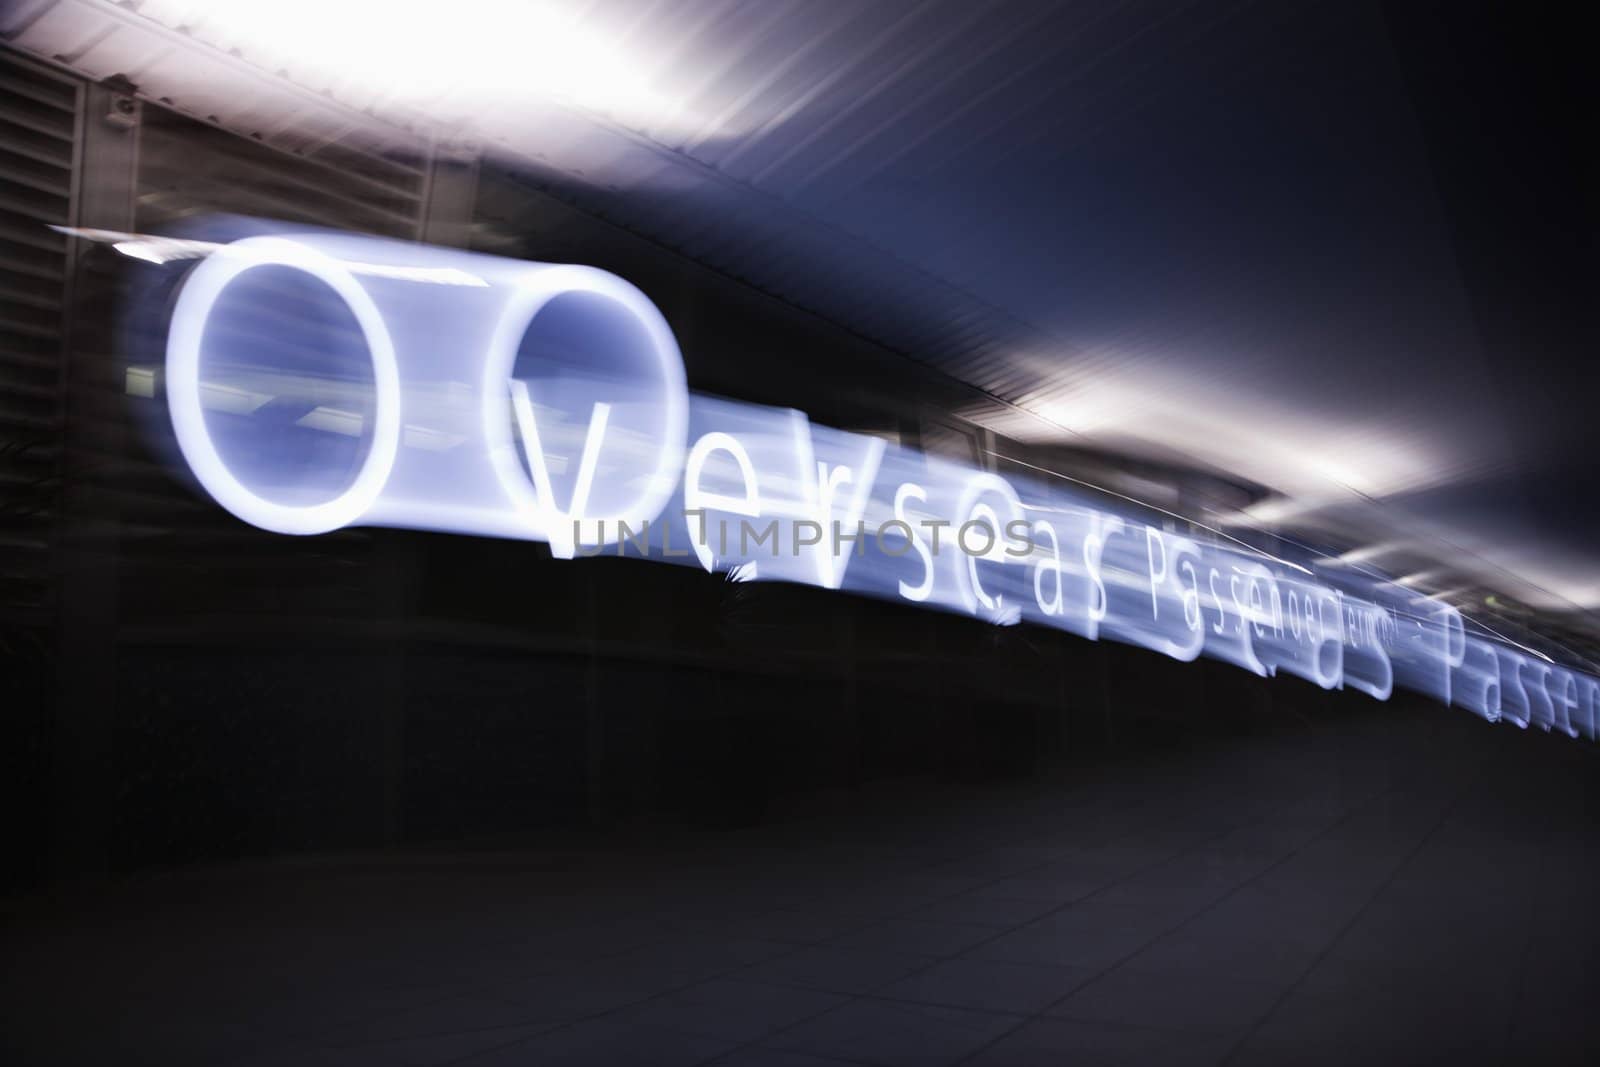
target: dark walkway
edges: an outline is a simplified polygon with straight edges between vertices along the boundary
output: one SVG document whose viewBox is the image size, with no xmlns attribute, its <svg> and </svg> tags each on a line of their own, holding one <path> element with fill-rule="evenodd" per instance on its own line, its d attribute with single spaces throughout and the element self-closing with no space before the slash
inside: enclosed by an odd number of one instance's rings
<svg viewBox="0 0 1600 1067">
<path fill-rule="evenodd" d="M 0 1061 L 8 1064 L 493 1065 L 627 1064 L 822 1067 L 827 1064 L 1358 1063 L 1594 1062 L 1600 1051 L 1599 877 L 1590 844 L 1600 763 L 1585 744 L 1480 723 L 1459 712 L 1394 710 L 1105 769 L 1063 787 L 879 791 L 852 814 L 718 833 L 665 835 L 568 846 L 323 858 L 140 878 L 92 893 L 13 905 L 6 916 Z"/>
</svg>

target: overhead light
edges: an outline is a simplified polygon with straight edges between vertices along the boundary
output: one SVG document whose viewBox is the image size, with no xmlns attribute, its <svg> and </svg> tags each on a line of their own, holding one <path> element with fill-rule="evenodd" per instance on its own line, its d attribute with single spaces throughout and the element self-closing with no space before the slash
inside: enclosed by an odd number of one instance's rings
<svg viewBox="0 0 1600 1067">
<path fill-rule="evenodd" d="M 1384 541 L 1350 550 L 1332 558 L 1331 562 L 1347 565 L 1353 565 L 1370 561 L 1408 547 L 1411 543 L 1404 541 Z"/>
<path fill-rule="evenodd" d="M 596 5 L 565 0 L 251 0 L 143 0 L 138 14 L 302 85 L 358 107 L 380 109 L 388 102 L 427 111 L 437 120 L 440 109 L 465 120 L 542 97 L 610 115 L 638 127 L 680 111 L 643 76 L 645 57 L 628 54 Z"/>
</svg>

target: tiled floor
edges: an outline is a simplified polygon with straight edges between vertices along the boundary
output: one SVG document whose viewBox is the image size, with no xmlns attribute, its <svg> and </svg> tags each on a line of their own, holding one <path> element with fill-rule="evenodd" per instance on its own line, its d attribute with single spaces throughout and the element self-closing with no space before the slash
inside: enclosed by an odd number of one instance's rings
<svg viewBox="0 0 1600 1067">
<path fill-rule="evenodd" d="M 106 888 L 10 906 L 4 928 L 0 1061 L 7 1064 L 434 1065 L 821 1067 L 832 1064 L 979 1065 L 1575 1062 L 1600 1056 L 1599 877 L 1591 846 L 1600 764 L 1583 743 L 1496 727 L 1442 709 L 1323 722 L 1179 755 L 1124 760 L 1059 782 L 996 788 L 880 789 L 853 813 L 730 832 L 661 834 L 503 848 L 303 859 L 136 878 Z"/>
</svg>

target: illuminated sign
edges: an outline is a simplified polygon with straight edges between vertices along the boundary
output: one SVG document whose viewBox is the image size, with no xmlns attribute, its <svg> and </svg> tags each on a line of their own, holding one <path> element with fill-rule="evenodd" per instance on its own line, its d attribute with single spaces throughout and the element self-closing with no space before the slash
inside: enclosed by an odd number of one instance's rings
<svg viewBox="0 0 1600 1067">
<path fill-rule="evenodd" d="M 1485 717 L 1594 738 L 1600 681 L 1467 622 L 1455 607 L 1329 558 L 1288 559 L 1160 526 L 1149 517 L 1043 480 L 1005 476 L 810 422 L 803 413 L 690 394 L 673 333 L 652 303 L 629 283 L 595 268 L 531 263 L 344 234 L 299 233 L 250 237 L 212 248 L 184 279 L 171 313 L 165 381 L 175 437 L 196 479 L 217 502 L 244 521 L 277 533 L 311 535 L 355 524 L 418 528 L 544 541 L 562 558 L 607 552 L 728 572 L 740 579 L 800 582 L 975 616 L 997 624 L 1027 623 L 1132 644 L 1184 661 L 1208 655 L 1265 677 L 1287 672 L 1327 689 L 1349 687 L 1385 700 L 1398 685 Z"/>
</svg>

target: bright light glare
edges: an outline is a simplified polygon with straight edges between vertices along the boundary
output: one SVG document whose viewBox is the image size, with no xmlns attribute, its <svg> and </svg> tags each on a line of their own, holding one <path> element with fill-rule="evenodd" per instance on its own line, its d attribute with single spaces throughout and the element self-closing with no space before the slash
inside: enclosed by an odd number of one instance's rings
<svg viewBox="0 0 1600 1067">
<path fill-rule="evenodd" d="M 1050 422 L 1100 445 L 1179 456 L 1253 480 L 1288 497 L 1321 502 L 1328 499 L 1379 498 L 1441 484 L 1452 476 L 1450 463 L 1405 427 L 1375 421 L 1357 424 L 1282 404 L 1262 405 L 1259 390 L 1248 380 L 1211 381 L 1181 373 L 1165 362 L 1156 369 L 1131 356 L 1125 364 L 1098 364 L 1067 392 L 1030 402 L 1026 405 Z M 1019 419 L 1015 426 L 991 427 L 1023 441 L 1051 437 L 1042 424 Z"/>
<path fill-rule="evenodd" d="M 1368 562 L 1409 547 L 1409 543 L 1402 541 L 1387 541 L 1356 548 L 1345 552 L 1333 558 L 1335 562 L 1346 565 L 1355 565 Z"/>
<path fill-rule="evenodd" d="M 631 125 L 640 125 L 676 111 L 641 75 L 641 66 L 583 14 L 590 6 L 542 0 L 222 0 L 144 0 L 140 14 L 273 72 L 282 72 L 293 81 L 362 107 L 392 102 L 414 107 L 443 105 L 468 117 L 472 108 L 511 105 L 542 97 L 611 115 Z"/>
</svg>

